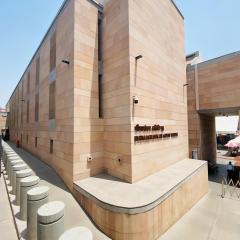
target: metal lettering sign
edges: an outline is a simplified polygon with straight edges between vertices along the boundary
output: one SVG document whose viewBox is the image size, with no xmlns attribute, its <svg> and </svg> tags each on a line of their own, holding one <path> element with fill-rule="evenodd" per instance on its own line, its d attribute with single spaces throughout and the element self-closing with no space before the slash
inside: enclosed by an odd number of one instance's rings
<svg viewBox="0 0 240 240">
<path fill-rule="evenodd" d="M 156 125 L 151 126 L 145 125 L 140 126 L 139 124 L 135 126 L 135 131 L 134 142 L 136 143 L 146 141 L 160 140 L 164 140 L 176 138 L 178 137 L 178 133 L 177 132 L 171 133 L 166 133 L 164 132 L 165 130 L 164 126 Z"/>
</svg>

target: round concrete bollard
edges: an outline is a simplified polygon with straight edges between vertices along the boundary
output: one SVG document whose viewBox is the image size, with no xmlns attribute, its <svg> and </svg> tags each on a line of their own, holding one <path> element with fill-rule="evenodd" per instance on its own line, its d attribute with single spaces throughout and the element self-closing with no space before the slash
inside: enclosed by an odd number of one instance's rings
<svg viewBox="0 0 240 240">
<path fill-rule="evenodd" d="M 8 178 L 10 181 L 10 183 L 11 187 L 13 183 L 12 182 L 12 175 L 13 169 L 12 171 L 13 166 L 23 164 L 24 163 L 23 160 L 12 160 L 14 161 L 10 161 L 9 170 L 9 174 Z"/>
<path fill-rule="evenodd" d="M 10 162 L 14 160 L 20 160 L 22 159 L 18 157 L 20 156 L 14 155 L 16 156 L 11 156 L 6 158 L 6 166 L 8 177 L 10 173 Z"/>
<path fill-rule="evenodd" d="M 64 202 L 55 201 L 45 204 L 38 209 L 37 216 L 38 223 L 37 224 L 37 239 L 40 240 L 58 240 L 58 239 L 64 231 Z"/>
<path fill-rule="evenodd" d="M 60 240 L 92 240 L 93 238 L 92 232 L 87 228 L 85 227 L 76 227 L 72 228 L 63 233 L 59 239 Z"/>
<path fill-rule="evenodd" d="M 27 192 L 31 189 L 38 186 L 40 180 L 38 176 L 30 176 L 25 178 L 20 181 L 20 219 L 26 221 L 27 219 Z"/>
<path fill-rule="evenodd" d="M 20 156 L 12 156 L 8 158 L 7 157 L 6 164 L 6 168 L 8 177 L 9 179 L 10 173 L 10 163 L 15 160 L 22 160 L 22 159 L 18 157 Z"/>
<path fill-rule="evenodd" d="M 16 194 L 15 203 L 18 207 L 20 204 L 20 181 L 24 178 L 31 176 L 33 173 L 31 169 L 24 169 L 26 170 L 17 171 L 16 174 Z"/>
<path fill-rule="evenodd" d="M 43 186 L 39 186 L 41 187 L 36 187 L 32 189 L 27 192 L 27 239 L 30 240 L 35 240 L 37 237 L 37 212 L 40 207 L 48 202 L 49 191 L 49 187 Z"/>
<path fill-rule="evenodd" d="M 16 195 L 16 172 L 19 171 L 27 169 L 28 167 L 24 162 L 23 164 L 15 165 L 12 167 L 12 180 L 11 178 L 12 186 L 12 194 L 15 195 Z"/>
<path fill-rule="evenodd" d="M 14 151 L 12 151 L 4 150 L 3 153 L 3 161 L 5 166 L 7 162 L 7 156 L 14 154 L 15 154 Z"/>
</svg>

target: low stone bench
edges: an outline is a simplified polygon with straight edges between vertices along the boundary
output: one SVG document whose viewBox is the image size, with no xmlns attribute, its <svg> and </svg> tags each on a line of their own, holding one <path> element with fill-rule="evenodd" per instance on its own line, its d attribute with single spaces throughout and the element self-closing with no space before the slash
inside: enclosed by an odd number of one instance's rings
<svg viewBox="0 0 240 240">
<path fill-rule="evenodd" d="M 25 178 L 20 181 L 20 219 L 26 221 L 27 217 L 27 192 L 31 189 L 38 186 L 40 180 L 38 176 L 30 176 Z"/>
<path fill-rule="evenodd" d="M 38 223 L 37 224 L 37 239 L 40 240 L 58 240 L 64 231 L 64 208 L 65 206 L 63 202 L 58 201 L 55 201 L 45 204 L 38 209 L 37 216 Z"/>
<path fill-rule="evenodd" d="M 31 176 L 33 173 L 31 169 L 24 169 L 26 170 L 17 171 L 16 174 L 16 194 L 15 203 L 18 207 L 20 204 L 20 181 L 24 178 Z"/>
<path fill-rule="evenodd" d="M 41 187 L 37 187 L 33 188 L 27 192 L 27 239 L 30 240 L 35 240 L 37 237 L 37 212 L 40 207 L 48 202 L 49 191 L 49 187 L 45 186 L 39 186 Z"/>
<path fill-rule="evenodd" d="M 93 238 L 92 232 L 87 228 L 85 227 L 74 227 L 76 228 L 72 228 L 63 233 L 60 237 L 59 240 L 92 240 Z"/>
<path fill-rule="evenodd" d="M 16 193 L 16 172 L 19 171 L 27 169 L 28 167 L 24 162 L 23 164 L 15 165 L 12 167 L 11 181 L 12 183 L 12 194 L 15 195 Z"/>
</svg>

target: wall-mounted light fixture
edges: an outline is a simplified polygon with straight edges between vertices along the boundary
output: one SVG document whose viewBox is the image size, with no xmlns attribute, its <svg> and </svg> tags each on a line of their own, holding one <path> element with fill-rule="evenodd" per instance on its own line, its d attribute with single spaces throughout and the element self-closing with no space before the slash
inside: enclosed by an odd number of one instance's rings
<svg viewBox="0 0 240 240">
<path fill-rule="evenodd" d="M 182 86 L 185 87 L 189 86 L 189 84 L 187 83 Z"/>
<path fill-rule="evenodd" d="M 70 61 L 66 60 L 62 60 L 62 63 L 64 63 L 68 65 L 70 64 Z"/>
<path fill-rule="evenodd" d="M 20 99 L 21 102 L 25 102 L 25 99 Z"/>
<path fill-rule="evenodd" d="M 134 104 L 138 104 L 139 102 L 139 98 L 137 96 L 133 96 L 133 102 Z"/>
<path fill-rule="evenodd" d="M 144 57 L 141 55 L 139 55 L 135 57 L 135 59 L 136 61 Z"/>
</svg>

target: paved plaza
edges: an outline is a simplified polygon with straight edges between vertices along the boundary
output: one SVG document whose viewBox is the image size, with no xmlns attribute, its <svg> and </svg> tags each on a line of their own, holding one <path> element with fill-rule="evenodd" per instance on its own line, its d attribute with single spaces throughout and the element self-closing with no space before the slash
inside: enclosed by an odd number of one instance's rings
<svg viewBox="0 0 240 240">
<path fill-rule="evenodd" d="M 229 160 L 233 160 L 234 159 L 225 155 L 226 152 L 218 152 L 218 162 L 219 166 L 218 173 L 214 175 L 209 175 L 209 190 L 208 194 L 201 199 L 196 205 L 158 240 L 239 240 L 240 232 L 240 199 L 221 198 L 221 185 L 220 181 L 223 175 L 226 176 L 226 168 L 225 166 Z"/>
<path fill-rule="evenodd" d="M 218 157 L 219 169 L 217 174 L 210 175 L 209 188 L 209 193 L 200 200 L 198 204 L 197 204 L 158 240 L 233 240 L 238 240 L 240 235 L 240 200 L 227 198 L 221 198 L 221 183 L 219 183 L 222 175 L 226 174 L 225 165 L 228 161 L 233 159 L 225 156 L 225 154 L 219 153 Z M 76 226 L 87 226 L 93 233 L 95 239 L 108 239 L 102 232 L 98 230 L 90 220 L 60 179 L 52 169 L 35 157 L 23 150 L 14 148 L 18 153 L 41 179 L 41 185 L 46 185 L 50 187 L 50 200 L 59 200 L 65 202 L 66 206 L 65 217 L 65 223 L 66 229 Z M 7 194 L 5 183 L 3 177 L 0 178 L 0 189 L 1 193 L 0 204 L 0 226 L 1 238 L 5 240 L 11 240 L 18 239 Z"/>
</svg>

